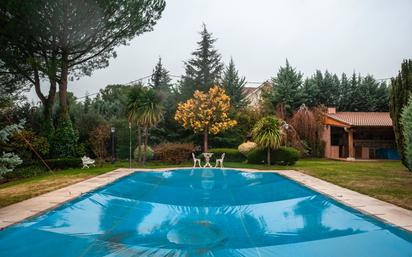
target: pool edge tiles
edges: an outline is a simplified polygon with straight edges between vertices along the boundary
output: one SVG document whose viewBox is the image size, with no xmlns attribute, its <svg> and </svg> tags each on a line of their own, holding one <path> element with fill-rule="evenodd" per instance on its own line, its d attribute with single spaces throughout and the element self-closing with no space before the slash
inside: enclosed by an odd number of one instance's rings
<svg viewBox="0 0 412 257">
<path fill-rule="evenodd" d="M 412 233 L 412 211 L 395 205 L 351 190 L 300 172 L 292 170 L 283 170 L 281 171 L 276 171 L 276 173 L 288 178 L 299 183 L 300 184 L 329 197 L 344 205 L 345 205 L 384 222 Z"/>
<path fill-rule="evenodd" d="M 35 197 L 1 208 L 0 209 L 0 230 L 1 230 L 30 218 L 40 215 L 50 210 L 52 210 L 62 205 L 83 195 L 84 194 L 102 187 L 114 182 L 137 171 L 152 171 L 148 169 L 134 169 L 120 168 L 76 183 Z"/>
</svg>

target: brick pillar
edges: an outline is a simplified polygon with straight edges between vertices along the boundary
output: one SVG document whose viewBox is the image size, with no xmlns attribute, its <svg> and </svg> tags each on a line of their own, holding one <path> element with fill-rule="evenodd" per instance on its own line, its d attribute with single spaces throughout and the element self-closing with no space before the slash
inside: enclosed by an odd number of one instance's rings
<svg viewBox="0 0 412 257">
<path fill-rule="evenodd" d="M 322 135 L 322 141 L 324 141 L 325 142 L 324 157 L 329 158 L 331 158 L 331 129 L 329 125 L 325 125 L 323 128 Z"/>
<path fill-rule="evenodd" d="M 353 138 L 353 130 L 351 129 L 349 129 L 347 130 L 348 134 L 348 145 L 349 155 L 347 159 L 355 159 L 355 152 Z"/>
</svg>

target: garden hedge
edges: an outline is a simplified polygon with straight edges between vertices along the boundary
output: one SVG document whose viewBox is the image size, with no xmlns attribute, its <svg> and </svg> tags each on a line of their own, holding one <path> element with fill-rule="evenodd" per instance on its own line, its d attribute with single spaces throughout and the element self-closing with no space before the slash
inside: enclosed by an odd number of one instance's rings
<svg viewBox="0 0 412 257">
<path fill-rule="evenodd" d="M 244 155 L 239 152 L 238 149 L 234 148 L 217 148 L 213 149 L 210 149 L 209 152 L 215 154 L 213 155 L 214 159 L 220 159 L 223 153 L 225 153 L 225 161 L 234 162 L 241 162 L 245 161 L 245 159 Z"/>
<path fill-rule="evenodd" d="M 281 147 L 279 148 L 271 151 L 271 164 L 282 165 L 294 165 L 299 158 L 300 158 L 300 154 L 298 150 L 294 148 L 290 147 Z M 267 150 L 265 149 L 254 149 L 249 153 L 247 157 L 248 163 L 255 164 L 266 164 L 267 162 Z"/>
<path fill-rule="evenodd" d="M 76 157 L 78 158 L 65 158 L 51 159 L 45 160 L 49 167 L 53 170 L 57 170 L 71 168 L 78 168 L 82 167 L 82 162 L 80 157 Z"/>
<path fill-rule="evenodd" d="M 161 144 L 154 147 L 154 159 L 160 161 L 169 163 L 174 164 L 179 164 L 190 159 L 191 157 L 191 153 L 192 153 L 194 149 L 194 145 L 190 143 L 164 143 L 166 144 Z"/>
</svg>

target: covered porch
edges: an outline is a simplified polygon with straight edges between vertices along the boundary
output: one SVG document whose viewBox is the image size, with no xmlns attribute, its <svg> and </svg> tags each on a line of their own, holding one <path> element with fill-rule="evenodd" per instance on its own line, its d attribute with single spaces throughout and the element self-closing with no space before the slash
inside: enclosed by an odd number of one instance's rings
<svg viewBox="0 0 412 257">
<path fill-rule="evenodd" d="M 329 108 L 327 113 L 324 118 L 324 123 L 323 140 L 325 143 L 325 157 L 333 159 L 360 160 L 383 159 L 400 159 L 396 147 L 395 137 L 392 126 L 392 122 L 388 113 L 366 112 L 338 112 L 333 108 Z"/>
</svg>

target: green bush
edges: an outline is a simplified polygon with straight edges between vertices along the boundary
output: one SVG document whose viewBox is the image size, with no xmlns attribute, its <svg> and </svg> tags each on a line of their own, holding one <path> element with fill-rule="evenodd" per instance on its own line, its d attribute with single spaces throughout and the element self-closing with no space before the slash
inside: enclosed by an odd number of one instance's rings
<svg viewBox="0 0 412 257">
<path fill-rule="evenodd" d="M 43 174 L 45 174 L 49 172 L 42 164 L 34 164 L 30 165 L 27 165 L 19 167 L 18 167 L 12 172 L 7 173 L 3 175 L 3 179 L 0 182 L 6 182 L 12 180 L 20 179 L 24 178 L 28 178 Z"/>
<path fill-rule="evenodd" d="M 281 147 L 279 148 L 271 151 L 271 162 L 272 164 L 283 165 L 294 165 L 299 158 L 300 158 L 300 154 L 298 150 L 294 148 L 290 147 Z M 249 153 L 247 157 L 248 163 L 255 164 L 265 164 L 267 159 L 267 150 L 265 149 L 254 149 Z"/>
<path fill-rule="evenodd" d="M 78 136 L 72 125 L 72 123 L 70 119 L 61 118 L 56 129 L 51 137 L 51 143 L 50 141 L 51 148 L 50 155 L 53 157 L 64 158 L 73 157 L 77 155 L 76 148 L 78 140 Z"/>
<path fill-rule="evenodd" d="M 46 162 L 49 166 L 51 169 L 55 170 L 71 168 L 77 168 L 82 167 L 82 162 L 80 157 L 78 158 L 66 158 L 50 159 L 46 160 Z"/>
<path fill-rule="evenodd" d="M 210 149 L 209 152 L 215 154 L 212 156 L 216 159 L 219 159 L 224 152 L 225 154 L 225 161 L 236 162 L 241 162 L 245 160 L 245 158 L 237 149 L 233 148 L 217 148 L 213 149 Z"/>
<path fill-rule="evenodd" d="M 255 148 L 248 153 L 247 158 L 247 162 L 251 164 L 262 164 L 266 163 L 266 157 L 267 151 L 264 149 L 259 148 Z"/>
<path fill-rule="evenodd" d="M 300 157 L 300 153 L 297 149 L 290 147 L 280 147 L 280 148 L 273 151 L 271 157 L 271 162 L 275 164 L 282 165 L 293 165 L 298 161 Z"/>
<path fill-rule="evenodd" d="M 179 164 L 190 159 L 191 157 L 191 153 L 192 153 L 194 149 L 194 145 L 190 143 L 164 143 L 166 144 L 161 144 L 156 146 L 154 149 L 154 156 L 155 160 L 157 160 L 173 164 Z"/>
<path fill-rule="evenodd" d="M 149 146 L 147 146 L 146 159 L 147 160 L 152 160 L 154 156 L 154 152 L 152 148 Z M 134 151 L 134 159 L 137 160 L 138 158 L 138 149 L 140 148 L 136 147 Z M 144 146 L 142 145 L 140 147 L 141 149 L 142 154 L 144 150 Z"/>
<path fill-rule="evenodd" d="M 403 110 L 401 118 L 401 122 L 403 129 L 403 133 L 405 140 L 405 157 L 407 165 L 409 170 L 412 171 L 412 97 L 411 97 L 408 104 Z"/>
<path fill-rule="evenodd" d="M 245 156 L 247 156 L 249 152 L 257 147 L 257 144 L 253 142 L 248 141 L 243 143 L 238 146 L 238 151 L 244 155 Z"/>
</svg>

